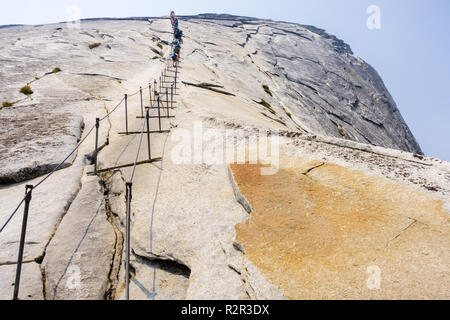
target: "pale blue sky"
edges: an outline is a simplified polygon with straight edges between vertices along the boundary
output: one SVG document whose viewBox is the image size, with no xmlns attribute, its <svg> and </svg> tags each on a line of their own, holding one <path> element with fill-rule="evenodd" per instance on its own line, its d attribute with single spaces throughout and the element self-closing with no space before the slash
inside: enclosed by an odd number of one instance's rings
<svg viewBox="0 0 450 320">
<path fill-rule="evenodd" d="M 369 63 L 379 72 L 410 128 L 427 155 L 450 161 L 450 64 L 449 60 L 450 44 L 450 0 L 444 0 L 302 0 L 253 1 L 233 0 L 220 1 L 204 0 L 183 0 L 161 1 L 137 0 L 118 1 L 114 0 L 54 0 L 33 0 L 11 1 L 1 0 L 0 25 L 11 24 L 39 24 L 63 21 L 68 20 L 67 8 L 71 5 L 80 6 L 82 18 L 99 17 L 156 16 L 168 14 L 171 8 L 179 14 L 224 13 L 243 15 L 308 24 L 323 28 L 350 44 L 355 54 L 361 57 Z M 366 26 L 367 15 L 366 10 L 369 5 L 378 5 L 381 9 L 381 30 L 369 30 Z"/>
</svg>

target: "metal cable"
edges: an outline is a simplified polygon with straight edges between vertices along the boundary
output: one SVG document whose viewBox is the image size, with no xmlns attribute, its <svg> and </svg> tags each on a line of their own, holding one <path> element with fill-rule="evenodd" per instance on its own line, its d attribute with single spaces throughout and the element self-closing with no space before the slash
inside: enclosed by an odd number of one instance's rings
<svg viewBox="0 0 450 320">
<path fill-rule="evenodd" d="M 36 185 L 34 186 L 34 190 L 35 189 L 41 185 L 43 183 L 55 172 L 65 163 L 65 161 L 69 159 L 75 151 L 79 150 L 78 149 L 81 145 L 87 138 L 92 132 L 95 127 L 95 125 L 94 125 L 85 136 L 77 145 L 69 155 L 56 167 L 43 179 Z"/>
<path fill-rule="evenodd" d="M 138 136 L 134 135 L 132 137 L 125 146 L 122 150 L 120 154 L 116 160 L 114 166 L 116 167 L 118 164 L 121 158 L 125 152 L 128 148 L 129 146 L 134 140 L 134 139 Z M 153 116 L 156 111 L 157 110 L 152 110 L 150 114 L 150 116 Z M 111 175 L 106 181 L 109 182 L 112 177 Z"/>
<path fill-rule="evenodd" d="M 132 183 L 133 181 L 136 169 L 139 156 L 142 145 L 143 138 L 145 125 L 146 125 L 146 119 L 144 119 L 141 129 L 141 131 L 139 145 L 136 157 L 134 164 L 133 169 L 129 182 Z M 152 111 L 155 112 L 156 110 Z"/>
<path fill-rule="evenodd" d="M 68 261 L 68 262 L 63 272 L 57 282 L 54 288 L 53 293 L 53 299 L 51 300 L 55 300 L 56 296 L 56 293 L 59 288 L 60 284 L 67 272 L 70 266 L 71 265 L 76 254 L 79 250 L 81 246 L 86 238 L 89 232 L 89 231 L 98 215 L 105 201 L 105 198 L 103 198 L 95 214 L 90 221 L 81 239 L 78 243 L 77 247 L 76 247 Z"/>
<path fill-rule="evenodd" d="M 7 220 L 0 230 L 0 234 L 2 232 L 14 216 L 25 200 L 26 198 L 26 196 L 25 196 L 14 211 Z"/>
<path fill-rule="evenodd" d="M 132 174 L 129 181 L 130 183 L 133 182 L 134 177 L 140 152 L 142 144 L 144 130 L 146 122 L 146 119 L 144 119 L 141 130 L 140 140 L 138 149 L 133 169 Z"/>
<path fill-rule="evenodd" d="M 123 98 L 122 99 L 117 106 L 113 108 L 114 109 L 110 111 L 107 115 L 100 119 L 100 122 L 109 117 L 124 101 L 125 99 L 125 97 Z"/>
<path fill-rule="evenodd" d="M 100 123 L 102 121 L 108 117 L 124 102 L 125 98 L 125 96 L 119 103 L 116 107 L 113 108 L 107 115 L 100 119 Z M 139 90 L 132 94 L 127 95 L 128 98 L 136 95 L 140 92 L 140 88 Z M 142 84 L 142 88 L 144 88 L 149 85 L 148 84 L 144 84 L 143 86 Z M 148 82 L 151 83 L 153 84 L 153 82 Z"/>
<path fill-rule="evenodd" d="M 37 184 L 35 185 L 33 189 L 35 189 L 41 185 L 43 183 L 55 172 L 70 158 L 74 152 L 78 150 L 78 149 L 81 145 L 87 138 L 92 132 L 95 127 L 95 124 L 89 131 L 85 137 L 81 140 L 68 156 L 57 166 L 44 178 Z M 9 223 L 17 212 L 21 205 L 22 205 L 26 198 L 26 196 L 25 196 L 7 220 L 0 230 L 0 233 L 4 230 Z"/>
<path fill-rule="evenodd" d="M 44 178 L 38 183 L 34 186 L 34 190 L 42 184 L 51 176 L 71 157 L 75 151 L 77 151 L 82 144 L 92 132 L 96 125 L 94 125 L 66 158 L 57 166 Z M 142 127 L 139 146 L 137 155 L 132 174 L 130 181 L 132 183 L 134 176 L 140 151 L 142 145 L 143 135 L 145 124 L 146 121 L 144 119 Z M 3 225 L 0 230 L 0 234 L 10 222 L 26 199 L 26 195 L 20 202 L 16 208 Z M 100 122 L 104 120 L 109 117 L 112 113 L 116 111 L 119 106 L 125 101 L 125 96 L 110 112 L 100 119 Z M 140 89 L 135 93 L 128 96 L 129 98 L 139 93 L 141 89 Z"/>
<path fill-rule="evenodd" d="M 132 94 L 128 94 L 128 97 L 132 97 L 136 95 L 140 92 L 140 88 L 138 91 Z"/>
</svg>

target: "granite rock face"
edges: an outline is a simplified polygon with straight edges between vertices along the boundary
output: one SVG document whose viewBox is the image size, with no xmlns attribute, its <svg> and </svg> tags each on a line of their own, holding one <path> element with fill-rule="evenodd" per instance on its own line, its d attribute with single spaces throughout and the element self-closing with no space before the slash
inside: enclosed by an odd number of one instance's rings
<svg viewBox="0 0 450 320">
<path fill-rule="evenodd" d="M 111 225 L 107 220 L 106 211 L 99 179 L 85 176 L 82 179 L 82 186 L 77 198 L 73 202 L 57 230 L 50 244 L 46 249 L 46 254 L 42 264 L 42 268 L 46 278 L 45 295 L 46 299 L 53 300 L 62 300 L 81 299 L 100 300 L 105 298 L 109 283 L 108 277 L 111 269 L 111 262 L 114 258 L 115 248 L 115 234 Z"/>
<path fill-rule="evenodd" d="M 9 110 L 2 110 L 0 114 L 0 132 L 2 143 L 0 147 L 0 184 L 9 184 L 23 181 L 38 177 L 54 169 L 75 147 L 79 141 L 84 123 L 82 117 L 73 115 L 49 113 L 42 112 L 41 110 L 26 111 L 18 114 Z M 76 152 L 59 167 L 64 168 L 71 166 L 76 156 Z"/>
<path fill-rule="evenodd" d="M 307 299 L 311 298 L 364 299 L 438 299 L 450 297 L 448 244 L 450 201 L 450 163 L 424 157 L 377 73 L 366 63 L 354 56 L 346 43 L 316 27 L 242 17 L 209 14 L 179 18 L 185 35 L 173 118 L 161 119 L 162 128 L 171 132 L 151 134 L 151 157 L 162 157 L 160 162 L 138 165 L 134 173 L 131 209 L 131 299 Z M 131 131 L 142 129 L 139 87 L 144 89 L 143 104 L 149 106 L 148 84 L 158 79 L 169 61 L 171 27 L 168 18 L 134 18 L 130 19 L 92 19 L 81 22 L 81 29 L 71 29 L 65 24 L 0 28 L 0 100 L 15 103 L 0 110 L 1 135 L 0 176 L 6 177 L 0 189 L 0 223 L 6 220 L 22 198 L 25 184 L 36 185 L 55 164 L 62 160 L 80 139 L 87 139 L 61 169 L 33 192 L 25 253 L 25 263 L 20 295 L 22 299 L 125 299 L 124 243 L 125 223 L 125 182 L 132 178 L 132 167 L 123 167 L 91 177 L 94 135 L 87 136 L 97 117 L 102 118 L 128 93 L 128 124 Z M 125 113 L 123 104 L 100 124 L 98 167 L 102 169 L 135 162 L 140 143 L 139 135 L 124 135 Z M 22 218 L 21 208 L 0 236 L 0 299 L 11 298 Z M 249 142 L 262 141 L 269 134 L 277 139 L 279 163 L 272 175 L 260 176 L 258 163 L 250 164 L 250 153 L 264 149 Z M 367 284 L 373 266 L 381 272 L 381 287 Z M 211 162 L 210 151 L 231 152 L 234 157 Z M 19 93 L 20 88 L 28 83 L 34 92 L 30 97 Z M 147 143 L 142 143 L 138 160 L 147 160 Z M 158 119 L 150 119 L 150 128 L 158 128 Z M 90 44 L 101 43 L 90 50 Z"/>
<path fill-rule="evenodd" d="M 236 79 L 247 79 L 240 76 L 256 67 L 261 72 L 256 79 L 271 88 L 271 94 L 263 96 L 266 101 L 269 97 L 280 109 L 275 111 L 284 118 L 291 117 L 300 130 L 330 136 L 421 154 L 421 149 L 402 117 L 395 103 L 377 72 L 368 64 L 361 59 L 353 55 L 349 45 L 320 29 L 310 26 L 240 17 L 226 16 L 203 15 L 195 18 L 185 17 L 193 25 L 189 27 L 190 35 L 202 46 L 194 48 L 195 52 L 203 54 L 208 66 L 235 65 Z M 231 48 L 238 45 L 243 49 L 235 53 Z"/>
<path fill-rule="evenodd" d="M 247 97 L 257 103 L 265 102 L 270 117 L 292 129 L 305 132 L 337 137 L 374 145 L 422 154 L 420 147 L 411 133 L 379 75 L 371 66 L 353 54 L 348 44 L 316 27 L 244 17 L 205 14 L 197 16 L 181 17 L 186 23 L 185 34 L 193 42 L 183 50 L 185 55 L 195 57 L 198 63 L 217 73 L 216 82 L 233 86 L 255 94 Z M 126 20 L 108 20 L 94 19 L 83 24 L 91 24 L 92 28 L 77 30 L 52 25 L 35 27 L 22 26 L 1 29 L 5 36 L 2 40 L 1 59 L 3 67 L 0 73 L 0 102 L 14 102 L 13 113 L 29 123 L 21 130 L 36 126 L 25 116 L 20 116 L 20 106 L 26 105 L 36 107 L 34 115 L 69 108 L 68 112 L 78 114 L 75 109 L 70 107 L 92 100 L 103 101 L 102 95 L 94 96 L 91 84 L 100 89 L 108 85 L 120 85 L 130 73 L 127 67 L 136 63 L 142 63 L 159 56 L 158 42 L 145 43 L 150 36 L 157 39 L 168 36 L 169 30 L 134 28 L 118 30 L 118 25 L 126 25 Z M 1 140 L 10 141 L 20 133 L 22 141 L 15 145 L 37 150 L 32 163 L 17 158 L 12 167 L 10 162 L 1 166 L 0 183 L 19 182 L 51 170 L 55 166 L 46 154 L 53 154 L 38 149 L 43 141 L 33 139 L 19 131 L 17 122 L 12 129 L 5 124 Z M 75 143 L 67 141 L 70 137 L 63 136 L 42 124 L 38 139 L 61 139 L 68 150 Z M 18 91 L 25 84 L 36 90 L 33 95 L 25 96 Z M 73 122 L 68 119 L 59 123 L 67 131 L 72 131 Z M 145 17 L 128 21 L 134 25 L 147 25 Z M 11 118 L 11 113 L 2 110 L 2 117 Z M 47 98 L 49 90 L 57 100 Z M 4 153 L 4 157 L 10 158 L 9 152 L 18 152 L 12 150 Z M 87 47 L 95 43 L 100 45 L 92 49 Z M 229 73 L 229 84 L 225 82 Z"/>
<path fill-rule="evenodd" d="M 445 299 L 448 295 L 448 263 L 447 244 L 450 240 L 446 233 L 449 226 L 448 214 L 443 208 L 443 202 L 420 192 L 394 184 L 384 179 L 367 176 L 360 172 L 332 164 L 295 157 L 281 162 L 289 164 L 286 169 L 282 163 L 278 173 L 272 176 L 261 176 L 259 165 L 231 165 L 234 175 L 242 193 L 248 197 L 253 206 L 252 218 L 237 226 L 237 242 L 241 243 L 248 258 L 254 264 L 291 299 L 405 299 L 409 298 L 430 299 Z M 380 271 L 380 288 L 376 290 L 367 285 L 366 280 L 370 279 L 368 272 L 372 269 Z M 402 279 L 400 285 L 394 279 Z"/>
</svg>

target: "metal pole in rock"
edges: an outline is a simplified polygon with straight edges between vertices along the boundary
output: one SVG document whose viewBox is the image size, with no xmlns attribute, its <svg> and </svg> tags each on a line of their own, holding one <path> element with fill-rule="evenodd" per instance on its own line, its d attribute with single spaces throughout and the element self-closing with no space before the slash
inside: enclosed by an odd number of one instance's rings
<svg viewBox="0 0 450 320">
<path fill-rule="evenodd" d="M 174 83 L 175 93 L 176 95 L 177 85 L 177 80 L 178 68 L 178 64 L 176 65 L 175 78 Z"/>
<path fill-rule="evenodd" d="M 149 117 L 150 119 L 149 112 L 149 108 L 147 108 L 146 113 L 146 117 L 147 133 L 147 137 L 148 151 L 149 161 L 151 161 L 151 148 L 150 131 L 150 124 Z"/>
<path fill-rule="evenodd" d="M 95 143 L 94 160 L 94 175 L 97 175 L 98 156 L 98 141 L 99 133 L 100 119 L 98 118 L 96 118 L 96 134 Z"/>
<path fill-rule="evenodd" d="M 149 106 L 152 106 L 152 98 L 151 87 L 151 83 L 149 83 L 149 97 L 150 99 Z"/>
<path fill-rule="evenodd" d="M 158 108 L 158 112 L 159 128 L 159 132 L 162 132 L 161 127 L 161 121 L 160 106 L 160 98 L 158 95 L 157 104 Z"/>
<path fill-rule="evenodd" d="M 128 103 L 127 98 L 128 100 L 128 96 L 129 95 L 125 94 L 125 114 L 126 130 L 126 135 L 128 135 Z"/>
<path fill-rule="evenodd" d="M 173 84 L 171 84 L 171 107 L 173 107 Z"/>
<path fill-rule="evenodd" d="M 140 94 L 141 110 L 141 115 L 142 119 L 144 117 L 143 104 L 143 96 L 142 87 L 140 87 Z"/>
<path fill-rule="evenodd" d="M 129 286 L 130 274 L 129 270 L 130 262 L 130 227 L 131 217 L 130 219 L 131 213 L 130 214 L 131 209 L 132 187 L 132 182 L 127 182 L 126 185 L 126 300 L 129 300 Z"/>
<path fill-rule="evenodd" d="M 166 96 L 167 112 L 167 118 L 170 118 L 170 114 L 169 103 L 168 88 L 166 88 Z"/>
<path fill-rule="evenodd" d="M 32 197 L 33 185 L 26 185 L 26 189 L 25 192 L 26 194 L 24 212 L 22 226 L 21 236 L 19 245 L 18 262 L 17 261 L 16 276 L 14 286 L 13 300 L 18 300 L 20 281 L 23 258 L 23 255 L 25 242 L 27 225 L 29 208 Z"/>
</svg>

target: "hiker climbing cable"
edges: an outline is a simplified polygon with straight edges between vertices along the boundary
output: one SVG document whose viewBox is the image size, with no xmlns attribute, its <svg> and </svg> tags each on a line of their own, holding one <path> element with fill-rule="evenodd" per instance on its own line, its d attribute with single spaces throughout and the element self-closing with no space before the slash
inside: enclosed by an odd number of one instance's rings
<svg viewBox="0 0 450 320">
<path fill-rule="evenodd" d="M 173 67 L 177 67 L 176 66 L 178 62 L 178 54 L 174 53 L 172 55 Z"/>
<path fill-rule="evenodd" d="M 180 46 L 180 44 L 178 40 L 174 40 L 172 43 L 172 48 L 174 49 L 178 46 Z"/>
<path fill-rule="evenodd" d="M 181 43 L 183 43 L 182 37 L 183 35 L 183 31 L 179 29 L 177 29 L 177 30 L 174 35 L 175 35 L 175 39 L 176 39 Z"/>
<path fill-rule="evenodd" d="M 174 11 L 171 11 L 170 16 L 171 23 L 173 28 L 173 32 L 174 40 L 172 43 L 172 53 L 171 57 L 173 65 L 173 67 L 176 67 L 178 63 L 180 56 L 181 49 L 181 45 L 183 42 L 182 38 L 183 34 L 182 30 L 179 29 L 179 21 Z"/>
<path fill-rule="evenodd" d="M 182 35 L 183 37 L 183 32 L 179 28 L 179 21 L 174 11 L 170 11 L 170 18 L 173 29 L 173 35 L 174 39 L 172 43 L 172 52 L 171 56 L 173 67 L 176 67 L 180 58 L 181 46 L 183 42 Z"/>
<path fill-rule="evenodd" d="M 178 54 L 179 55 L 181 47 L 178 41 L 177 43 L 174 47 L 174 53 Z"/>
</svg>

